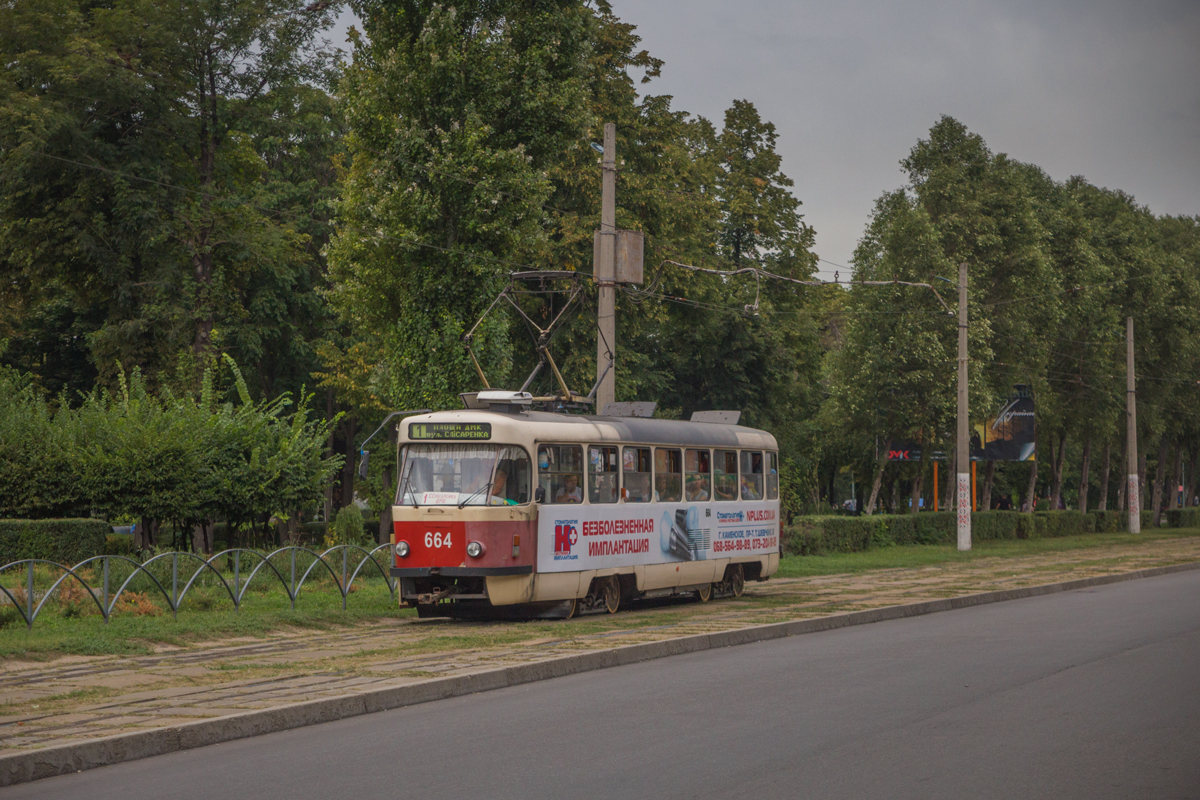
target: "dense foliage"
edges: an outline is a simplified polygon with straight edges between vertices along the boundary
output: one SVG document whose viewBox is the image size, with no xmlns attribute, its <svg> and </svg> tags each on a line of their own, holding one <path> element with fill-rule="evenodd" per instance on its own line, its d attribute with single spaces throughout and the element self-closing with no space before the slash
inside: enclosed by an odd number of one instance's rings
<svg viewBox="0 0 1200 800">
<path fill-rule="evenodd" d="M 458 393 L 480 388 L 462 339 L 515 271 L 546 268 L 590 274 L 602 178 L 594 148 L 607 121 L 617 124 L 618 227 L 645 233 L 646 283 L 618 293 L 617 397 L 658 401 L 661 417 L 684 417 L 704 408 L 740 408 L 745 423 L 771 429 L 782 442 L 784 504 L 792 515 L 855 501 L 900 512 L 931 502 L 937 454 L 953 452 L 956 321 L 947 312 L 959 263 L 970 271 L 971 416 L 978 423 L 1019 383 L 1034 392 L 1038 412 L 1039 462 L 983 465 L 981 500 L 1105 509 L 1122 508 L 1123 323 L 1132 316 L 1138 333 L 1140 452 L 1145 507 L 1172 509 L 1195 496 L 1200 424 L 1184 412 L 1199 398 L 1200 218 L 1156 216 L 1129 196 L 1074 177 L 1058 182 L 1037 167 L 997 153 L 955 119 L 941 118 L 901 162 L 905 185 L 880 195 L 854 257 L 854 278 L 932 283 L 939 291 L 901 286 L 812 287 L 814 238 L 776 149 L 778 132 L 749 99 L 734 99 L 719 122 L 687 113 L 652 87 L 664 67 L 605 0 L 351 0 L 362 25 L 347 57 L 324 40 L 339 6 L 303 0 L 109 0 L 13 0 L 0 8 L 0 354 L 0 515 L 126 517 L 204 530 L 216 519 L 241 529 L 317 509 L 326 522 L 357 497 L 383 513 L 392 490 L 391 459 L 377 459 L 366 484 L 355 487 L 355 448 L 391 408 L 456 407 Z M 477 330 L 472 345 L 493 386 L 518 387 L 537 359 L 520 316 L 500 309 Z M 586 390 L 595 378 L 595 287 L 587 280 L 581 308 L 554 342 L 555 358 L 573 389 Z M 523 313 L 542 324 L 561 308 L 562 295 L 526 294 L 517 299 Z M 893 441 L 918 445 L 924 461 L 891 465 L 879 457 Z M 766 270 L 778 277 L 714 275 L 690 268 Z M 530 387 L 539 394 L 556 391 L 548 369 Z M 303 387 L 321 391 L 314 408 Z"/>
<path fill-rule="evenodd" d="M 153 546 L 159 524 L 170 521 L 176 530 L 199 530 L 198 549 L 211 550 L 211 524 L 220 519 L 249 530 L 274 518 L 285 519 L 316 508 L 325 485 L 341 459 L 323 454 L 330 423 L 311 419 L 303 402 L 295 409 L 289 396 L 255 403 L 236 368 L 229 364 L 241 403 L 216 401 L 211 370 L 206 371 L 197 395 L 150 394 L 139 372 L 121 380 L 117 393 L 99 389 L 87 395 L 79 407 L 49 403 L 11 369 L 0 369 L 0 517 L 100 516 L 137 521 L 141 546 Z"/>
</svg>

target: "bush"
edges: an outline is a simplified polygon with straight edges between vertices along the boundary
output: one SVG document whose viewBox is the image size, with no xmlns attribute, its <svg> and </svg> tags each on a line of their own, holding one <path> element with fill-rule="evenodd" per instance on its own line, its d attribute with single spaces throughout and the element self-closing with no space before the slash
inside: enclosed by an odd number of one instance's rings
<svg viewBox="0 0 1200 800">
<path fill-rule="evenodd" d="M 846 553 L 896 545 L 948 543 L 956 541 L 956 516 L 954 512 L 924 512 L 916 514 L 861 516 L 795 516 L 792 525 L 783 529 L 784 553 L 788 555 L 815 555 L 827 553 Z M 1127 513 L 1118 511 L 1090 512 L 1064 510 L 1030 514 L 1008 511 L 989 511 L 972 513 L 972 538 L 976 541 L 1070 536 L 1094 533 L 1115 533 L 1127 530 Z M 1163 522 L 1166 527 L 1200 527 L 1200 508 L 1188 508 L 1163 512 Z M 1143 529 L 1149 529 L 1153 518 L 1151 512 L 1142 512 Z"/>
<path fill-rule="evenodd" d="M 44 559 L 67 565 L 73 565 L 88 558 L 102 554 L 106 551 L 106 539 L 111 529 L 105 521 L 94 519 L 47 519 L 43 520 L 0 520 L 0 565 L 23 559 Z"/>
<path fill-rule="evenodd" d="M 19 623 L 24 624 L 24 620 L 19 610 L 10 605 L 0 606 L 0 629 Z"/>
<path fill-rule="evenodd" d="M 324 543 L 326 547 L 330 547 L 341 544 L 361 544 L 365 535 L 363 518 L 360 510 L 356 505 L 352 504 L 339 509 L 332 526 L 326 533 Z"/>
<path fill-rule="evenodd" d="M 1164 518 L 1168 527 L 1175 528 L 1193 528 L 1200 527 L 1200 508 L 1191 507 L 1165 511 Z"/>
<path fill-rule="evenodd" d="M 126 534 L 107 534 L 103 554 L 108 555 L 129 557 L 134 558 L 138 555 L 138 551 L 134 543 L 133 536 Z"/>
</svg>

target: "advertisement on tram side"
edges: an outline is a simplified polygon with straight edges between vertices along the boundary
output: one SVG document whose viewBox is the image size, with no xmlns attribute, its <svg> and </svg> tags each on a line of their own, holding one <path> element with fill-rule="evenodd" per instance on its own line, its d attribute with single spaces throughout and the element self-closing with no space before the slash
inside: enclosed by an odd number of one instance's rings
<svg viewBox="0 0 1200 800">
<path fill-rule="evenodd" d="M 778 501 L 717 504 L 648 503 L 644 504 L 565 504 L 543 505 L 539 510 L 537 568 L 539 572 L 560 572 L 769 554 L 778 551 Z"/>
</svg>

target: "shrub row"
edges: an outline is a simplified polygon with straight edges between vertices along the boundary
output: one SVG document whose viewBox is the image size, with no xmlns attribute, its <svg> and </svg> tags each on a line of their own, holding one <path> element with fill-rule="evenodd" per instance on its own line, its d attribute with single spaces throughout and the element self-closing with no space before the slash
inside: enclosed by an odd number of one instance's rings
<svg viewBox="0 0 1200 800">
<path fill-rule="evenodd" d="M 43 559 L 71 565 L 106 551 L 106 537 L 112 530 L 104 520 L 90 519 L 0 520 L 0 565 L 28 558 Z"/>
<path fill-rule="evenodd" d="M 957 541 L 955 512 L 925 512 L 919 514 L 859 516 L 811 516 L 794 518 L 793 524 L 783 530 L 784 554 L 807 555 L 854 552 L 875 548 L 900 545 L 948 543 Z M 972 513 L 972 539 L 981 540 L 1044 538 L 1095 533 L 1115 533 L 1128 529 L 1126 512 L 1110 511 L 1100 512 L 1058 511 L 1027 514 L 1007 510 Z M 1200 527 L 1200 508 L 1187 508 L 1163 512 L 1163 526 L 1172 528 Z M 1142 512 L 1142 526 L 1144 530 L 1152 526 L 1151 512 Z"/>
</svg>

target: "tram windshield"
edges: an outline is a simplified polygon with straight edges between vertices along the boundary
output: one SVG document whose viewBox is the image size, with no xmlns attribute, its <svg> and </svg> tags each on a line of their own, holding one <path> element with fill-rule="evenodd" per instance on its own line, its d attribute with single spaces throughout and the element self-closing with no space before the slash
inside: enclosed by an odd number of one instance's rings
<svg viewBox="0 0 1200 800">
<path fill-rule="evenodd" d="M 397 505 L 454 505 L 458 506 L 515 505 L 529 502 L 531 476 L 530 459 L 522 448 L 502 445 L 412 444 L 404 447 L 397 497 Z"/>
</svg>

